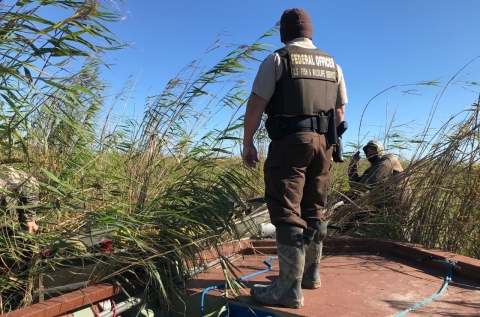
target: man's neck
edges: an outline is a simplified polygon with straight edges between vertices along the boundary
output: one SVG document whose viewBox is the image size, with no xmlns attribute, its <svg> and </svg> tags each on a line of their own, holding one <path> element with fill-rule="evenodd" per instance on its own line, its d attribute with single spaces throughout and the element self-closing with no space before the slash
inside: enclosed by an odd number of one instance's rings
<svg viewBox="0 0 480 317">
<path fill-rule="evenodd" d="M 286 43 L 285 42 L 285 46 L 293 45 L 300 46 L 307 48 L 317 48 L 313 44 L 312 40 L 307 37 L 298 37 Z"/>
</svg>

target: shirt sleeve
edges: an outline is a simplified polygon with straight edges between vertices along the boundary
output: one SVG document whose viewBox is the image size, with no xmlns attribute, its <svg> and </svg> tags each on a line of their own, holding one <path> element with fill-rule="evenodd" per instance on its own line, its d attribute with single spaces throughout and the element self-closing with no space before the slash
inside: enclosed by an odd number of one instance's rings
<svg viewBox="0 0 480 317">
<path fill-rule="evenodd" d="M 341 67 L 337 64 L 336 64 L 339 81 L 338 84 L 337 97 L 336 106 L 339 107 L 343 105 L 348 103 L 347 93 L 346 86 L 343 74 L 343 71 Z"/>
<path fill-rule="evenodd" d="M 352 190 L 361 191 L 365 191 L 368 189 L 367 186 L 368 178 L 372 169 L 372 167 L 367 168 L 364 172 L 362 176 L 359 176 L 358 171 L 358 167 L 357 163 L 351 163 L 349 166 L 348 174 L 349 178 L 349 183 L 350 187 Z"/>
<path fill-rule="evenodd" d="M 349 162 L 348 173 L 349 181 L 353 182 L 357 182 L 360 178 L 359 174 L 358 173 L 358 167 L 357 163 L 352 160 Z"/>
<path fill-rule="evenodd" d="M 273 53 L 268 56 L 261 64 L 257 73 L 252 89 L 252 93 L 253 93 L 268 101 L 270 100 L 274 93 L 276 82 L 280 77 L 282 72 L 280 56 L 276 53 Z"/>
</svg>

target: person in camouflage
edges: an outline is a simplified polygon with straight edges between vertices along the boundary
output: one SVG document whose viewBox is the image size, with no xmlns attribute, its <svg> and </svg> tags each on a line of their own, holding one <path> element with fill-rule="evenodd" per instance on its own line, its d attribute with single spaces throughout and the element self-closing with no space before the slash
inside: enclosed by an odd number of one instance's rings
<svg viewBox="0 0 480 317">
<path fill-rule="evenodd" d="M 34 209 L 28 208 L 14 208 L 14 206 L 33 206 L 38 204 L 39 198 L 39 185 L 37 180 L 33 177 L 22 171 L 16 169 L 11 166 L 3 164 L 0 164 L 0 199 L 2 207 L 6 211 L 5 215 L 9 218 L 18 219 L 22 225 L 28 232 L 33 233 L 37 231 L 38 227 L 35 221 L 36 213 Z"/>
<path fill-rule="evenodd" d="M 362 148 L 371 166 L 360 176 L 358 173 L 358 163 L 360 158 L 359 151 L 353 155 L 348 168 L 348 175 L 351 189 L 355 192 L 354 199 L 362 192 L 375 191 L 377 198 L 374 203 L 375 208 L 381 206 L 386 207 L 397 206 L 401 204 L 406 204 L 411 195 L 411 190 L 407 180 L 402 176 L 403 168 L 398 159 L 392 154 L 386 154 L 382 143 L 376 140 L 371 140 Z"/>
</svg>

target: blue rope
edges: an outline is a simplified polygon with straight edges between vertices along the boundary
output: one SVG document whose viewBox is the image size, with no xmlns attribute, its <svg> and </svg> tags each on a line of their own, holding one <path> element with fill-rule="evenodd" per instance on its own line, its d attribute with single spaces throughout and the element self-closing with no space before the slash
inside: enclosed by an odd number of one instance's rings
<svg viewBox="0 0 480 317">
<path fill-rule="evenodd" d="M 452 278 L 452 266 L 456 266 L 456 262 L 445 258 L 444 262 L 447 266 L 447 274 L 444 280 L 444 282 L 441 288 L 438 293 L 413 306 L 393 316 L 394 317 L 398 317 L 403 316 L 412 311 L 420 307 L 433 300 L 442 295 Z"/>
<path fill-rule="evenodd" d="M 267 258 L 264 262 L 268 267 L 269 268 L 256 272 L 252 273 L 248 275 L 242 277 L 236 280 L 237 282 L 240 281 L 244 281 L 247 279 L 257 275 L 265 273 L 273 269 L 273 265 L 269 262 L 273 260 L 278 260 L 278 257 L 273 257 L 271 258 Z M 201 297 L 201 301 L 200 305 L 201 311 L 201 316 L 203 317 L 204 315 L 204 302 L 206 293 L 212 290 L 224 288 L 225 287 L 225 283 L 222 284 L 208 287 L 203 290 Z"/>
</svg>

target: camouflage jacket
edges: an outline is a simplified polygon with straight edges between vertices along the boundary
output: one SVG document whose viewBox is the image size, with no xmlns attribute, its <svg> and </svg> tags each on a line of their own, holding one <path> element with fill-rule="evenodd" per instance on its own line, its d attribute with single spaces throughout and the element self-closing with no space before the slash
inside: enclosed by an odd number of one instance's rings
<svg viewBox="0 0 480 317">
<path fill-rule="evenodd" d="M 34 209 L 25 209 L 15 208 L 15 206 L 32 205 L 37 205 L 39 200 L 39 186 L 38 182 L 35 178 L 20 170 L 18 170 L 8 165 L 0 164 L 0 198 L 3 209 L 10 213 L 10 217 L 17 218 L 23 222 L 31 221 L 35 220 L 36 213 Z"/>
<path fill-rule="evenodd" d="M 403 169 L 398 159 L 393 154 L 386 154 L 379 158 L 359 177 L 357 164 L 353 162 L 350 163 L 349 170 L 349 175 L 350 187 L 357 192 L 370 192 L 373 206 L 394 206 L 404 208 L 400 206 L 411 206 L 412 202 L 413 194 L 408 180 L 403 173 Z"/>
<path fill-rule="evenodd" d="M 356 163 L 352 160 L 349 165 L 348 174 L 350 183 L 350 187 L 355 190 L 366 191 L 374 188 L 382 183 L 387 180 L 391 176 L 403 172 L 403 169 L 398 159 L 394 155 L 390 154 L 386 154 L 379 158 L 364 172 L 362 176 L 359 176 L 358 171 L 358 167 Z"/>
</svg>

